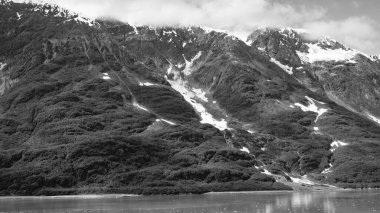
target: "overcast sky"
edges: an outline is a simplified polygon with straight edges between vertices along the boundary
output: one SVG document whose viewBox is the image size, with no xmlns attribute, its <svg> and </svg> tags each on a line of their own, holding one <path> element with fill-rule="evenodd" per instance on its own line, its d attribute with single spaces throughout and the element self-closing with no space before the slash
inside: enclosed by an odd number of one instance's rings
<svg viewBox="0 0 380 213">
<path fill-rule="evenodd" d="M 54 3 L 92 18 L 101 17 L 112 17 L 120 20 L 138 25 L 188 25 L 207 26 L 212 28 L 228 30 L 244 36 L 248 34 L 258 27 L 282 27 L 286 26 L 305 29 L 315 36 L 328 36 L 369 54 L 380 54 L 380 0 L 45 0 L 45 2 Z"/>
</svg>

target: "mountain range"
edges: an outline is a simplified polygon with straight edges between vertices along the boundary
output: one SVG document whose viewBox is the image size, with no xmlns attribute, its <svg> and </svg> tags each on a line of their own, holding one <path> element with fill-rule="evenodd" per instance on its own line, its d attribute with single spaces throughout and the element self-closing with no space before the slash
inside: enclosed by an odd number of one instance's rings
<svg viewBox="0 0 380 213">
<path fill-rule="evenodd" d="M 221 191 L 360 188 L 378 188 L 380 184 L 380 63 L 379 57 L 369 56 L 330 38 L 312 39 L 304 30 L 288 28 L 264 28 L 256 30 L 244 41 L 227 32 L 197 26 L 175 27 L 136 26 L 111 19 L 91 20 L 51 4 L 19 3 L 3 0 L 0 7 L 0 195 L 45 195 L 95 193 L 169 194 Z"/>
</svg>

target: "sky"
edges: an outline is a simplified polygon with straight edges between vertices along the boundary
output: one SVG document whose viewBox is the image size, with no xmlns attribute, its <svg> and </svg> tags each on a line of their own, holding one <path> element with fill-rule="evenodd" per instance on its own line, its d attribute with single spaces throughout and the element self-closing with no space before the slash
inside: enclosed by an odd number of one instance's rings
<svg viewBox="0 0 380 213">
<path fill-rule="evenodd" d="M 308 33 L 316 38 L 328 36 L 341 42 L 351 47 L 372 55 L 380 55 L 380 15 L 379 11 L 380 5 L 380 0 L 63 0 L 43 0 L 47 2 L 56 4 L 91 18 L 106 17 L 111 17 L 119 20 L 137 25 L 172 26 L 205 26 L 229 31 L 241 38 L 246 38 L 251 32 L 259 27 L 288 27 L 305 29 Z"/>
</svg>

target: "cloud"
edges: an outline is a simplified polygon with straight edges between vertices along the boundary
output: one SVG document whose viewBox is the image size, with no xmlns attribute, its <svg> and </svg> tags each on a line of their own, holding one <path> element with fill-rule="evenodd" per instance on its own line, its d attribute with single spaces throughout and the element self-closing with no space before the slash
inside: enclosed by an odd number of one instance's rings
<svg viewBox="0 0 380 213">
<path fill-rule="evenodd" d="M 308 21 L 317 20 L 325 15 L 326 10 L 318 7 L 310 8 L 295 8 L 290 5 L 262 0 L 246 1 L 248 0 L 109 0 L 105 1 L 87 0 L 67 0 L 63 1 L 55 0 L 47 0 L 47 2 L 55 3 L 82 13 L 88 16 L 94 17 L 111 16 L 126 22 L 133 23 L 139 25 L 190 25 L 207 26 L 218 29 L 233 30 L 237 29 L 247 31 L 251 30 L 259 26 L 286 26 L 293 25 L 301 20 Z"/>
<path fill-rule="evenodd" d="M 376 47 L 380 50 L 380 45 L 375 41 L 379 36 L 374 24 L 369 18 L 363 17 L 348 17 L 342 20 L 329 20 L 328 9 L 314 4 L 297 4 L 292 1 L 264 0 L 105 0 L 44 0 L 47 2 L 57 4 L 92 18 L 103 17 L 112 17 L 127 22 L 138 25 L 173 26 L 186 26 L 190 25 L 201 26 L 206 26 L 217 29 L 227 30 L 234 33 L 241 38 L 246 36 L 258 27 L 284 27 L 286 26 L 299 28 L 301 27 L 305 28 L 317 36 L 324 35 L 328 35 L 358 49 L 372 53 Z"/>
<path fill-rule="evenodd" d="M 380 41 L 379 43 L 380 34 L 378 30 L 374 21 L 364 16 L 359 17 L 350 17 L 346 19 L 337 21 L 322 21 L 308 22 L 302 25 L 308 32 L 316 38 L 321 37 L 328 36 L 348 45 L 353 48 L 369 53 L 375 53 L 379 54 L 380 48 Z"/>
</svg>

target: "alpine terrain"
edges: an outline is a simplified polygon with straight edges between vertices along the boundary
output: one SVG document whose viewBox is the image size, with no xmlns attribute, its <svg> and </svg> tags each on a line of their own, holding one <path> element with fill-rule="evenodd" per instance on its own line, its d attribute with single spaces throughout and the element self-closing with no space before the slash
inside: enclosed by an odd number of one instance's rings
<svg viewBox="0 0 380 213">
<path fill-rule="evenodd" d="M 309 39 L 307 32 L 290 28 L 278 29 L 269 28 L 256 30 L 244 41 L 228 33 L 203 27 L 163 27 L 135 26 L 109 19 L 91 20 L 50 4 L 18 3 L 1 0 L 0 13 L 0 195 L 45 195 L 95 193 L 169 194 L 219 191 L 284 190 L 297 189 L 380 188 L 380 59 L 349 48 L 330 38 L 317 40 Z"/>
</svg>

